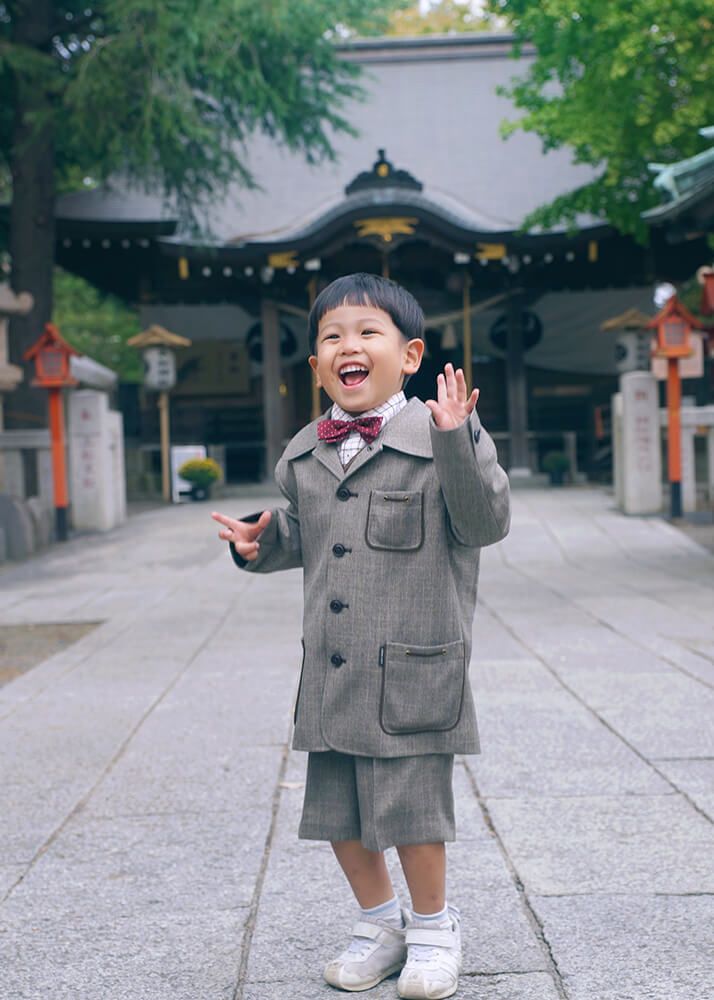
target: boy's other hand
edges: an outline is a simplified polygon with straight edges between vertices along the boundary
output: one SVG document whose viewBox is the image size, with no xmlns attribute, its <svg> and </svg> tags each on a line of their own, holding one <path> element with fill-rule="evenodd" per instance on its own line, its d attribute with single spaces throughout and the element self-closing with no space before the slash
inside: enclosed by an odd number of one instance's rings
<svg viewBox="0 0 714 1000">
<path fill-rule="evenodd" d="M 454 370 L 453 365 L 449 363 L 445 367 L 444 372 L 437 376 L 437 401 L 427 399 L 426 406 L 430 409 L 435 423 L 440 430 L 448 430 L 460 426 L 471 414 L 475 408 L 479 395 L 479 390 L 475 389 L 468 395 L 463 369 Z"/>
<path fill-rule="evenodd" d="M 249 523 L 226 516 L 217 512 L 212 512 L 211 517 L 223 526 L 223 530 L 219 531 L 219 538 L 233 543 L 236 551 L 242 558 L 250 562 L 257 558 L 259 546 L 258 538 L 268 524 L 271 518 L 271 511 L 264 511 L 256 523 Z"/>
</svg>

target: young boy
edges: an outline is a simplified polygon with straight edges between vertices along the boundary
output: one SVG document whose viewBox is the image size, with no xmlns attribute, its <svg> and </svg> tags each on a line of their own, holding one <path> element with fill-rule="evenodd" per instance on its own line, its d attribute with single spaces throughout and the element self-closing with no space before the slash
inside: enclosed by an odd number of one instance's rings
<svg viewBox="0 0 714 1000">
<path fill-rule="evenodd" d="M 238 520 L 214 512 L 236 563 L 245 570 L 265 572 L 301 566 L 304 572 L 304 656 L 295 710 L 294 749 L 309 751 L 300 838 L 329 840 L 361 909 L 349 947 L 324 968 L 326 982 L 347 991 L 367 990 L 400 969 L 397 991 L 401 998 L 445 998 L 456 992 L 461 962 L 460 915 L 445 899 L 445 842 L 455 840 L 452 776 L 454 754 L 480 752 L 468 670 L 481 547 L 501 540 L 509 527 L 509 483 L 475 411 L 479 390 L 468 393 L 462 371 L 448 365 L 437 380 L 437 400 L 404 399 L 403 384 L 419 367 L 423 352 L 423 313 L 412 295 L 393 282 L 363 273 L 334 280 L 317 298 L 308 319 L 314 376 L 334 403 L 327 418 L 311 422 L 290 441 L 276 468 L 276 479 L 289 505 Z M 411 912 L 400 908 L 382 852 L 395 845 L 411 895 Z"/>
</svg>

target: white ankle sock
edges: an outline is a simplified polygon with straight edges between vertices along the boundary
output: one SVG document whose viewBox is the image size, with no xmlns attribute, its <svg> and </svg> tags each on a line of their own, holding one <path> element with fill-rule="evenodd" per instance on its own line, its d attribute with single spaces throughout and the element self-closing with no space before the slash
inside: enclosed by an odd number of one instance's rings
<svg viewBox="0 0 714 1000">
<path fill-rule="evenodd" d="M 396 895 L 389 900 L 375 907 L 366 909 L 362 908 L 360 910 L 362 917 L 372 922 L 376 919 L 392 927 L 399 928 L 404 927 L 402 916 L 400 903 Z"/>
</svg>

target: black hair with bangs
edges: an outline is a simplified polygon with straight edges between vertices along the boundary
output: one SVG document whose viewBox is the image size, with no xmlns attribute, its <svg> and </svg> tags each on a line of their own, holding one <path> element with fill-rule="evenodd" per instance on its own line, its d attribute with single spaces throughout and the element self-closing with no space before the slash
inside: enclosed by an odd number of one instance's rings
<svg viewBox="0 0 714 1000">
<path fill-rule="evenodd" d="M 320 320 L 330 311 L 341 306 L 370 306 L 386 312 L 406 340 L 423 339 L 425 318 L 422 309 L 412 294 L 392 280 L 368 273 L 356 273 L 338 278 L 321 291 L 311 308 L 308 319 L 308 331 L 311 354 L 316 354 L 316 343 Z"/>
</svg>

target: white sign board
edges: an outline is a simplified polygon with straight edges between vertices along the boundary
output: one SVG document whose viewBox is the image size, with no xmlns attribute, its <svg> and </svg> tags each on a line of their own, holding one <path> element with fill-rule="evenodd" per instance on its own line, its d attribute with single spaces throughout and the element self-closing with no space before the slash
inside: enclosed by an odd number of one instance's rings
<svg viewBox="0 0 714 1000">
<path fill-rule="evenodd" d="M 176 503 L 189 500 L 192 484 L 182 478 L 178 474 L 178 470 L 183 463 L 191 459 L 206 459 L 206 447 L 201 445 L 171 446 L 171 469 L 172 501 Z"/>
<path fill-rule="evenodd" d="M 145 368 L 144 384 L 146 388 L 161 391 L 171 390 L 176 381 L 176 370 L 175 355 L 173 349 L 160 345 L 146 348 L 143 353 Z"/>
</svg>

